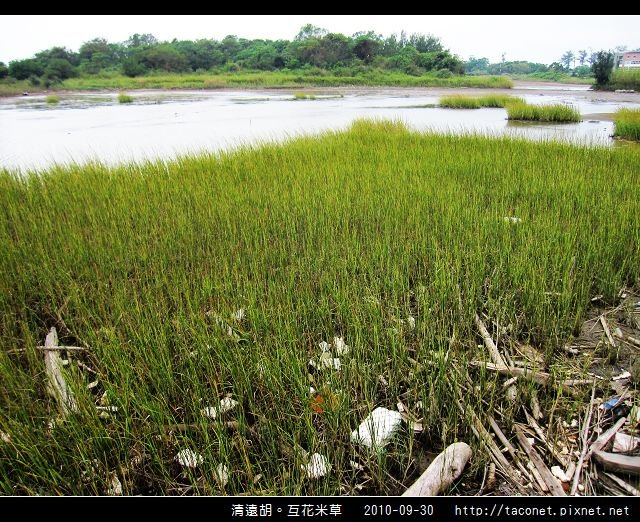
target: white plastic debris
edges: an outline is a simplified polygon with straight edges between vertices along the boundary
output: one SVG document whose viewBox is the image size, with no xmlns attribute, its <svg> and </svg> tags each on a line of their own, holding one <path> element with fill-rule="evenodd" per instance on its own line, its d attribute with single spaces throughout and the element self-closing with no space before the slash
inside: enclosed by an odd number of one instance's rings
<svg viewBox="0 0 640 522">
<path fill-rule="evenodd" d="M 505 222 L 517 223 L 521 223 L 522 221 L 522 219 L 517 217 L 510 216 L 506 216 L 503 218 Z"/>
<path fill-rule="evenodd" d="M 310 359 L 309 364 L 317 369 L 322 369 L 327 368 L 331 369 L 340 370 L 341 366 L 341 362 L 339 358 L 333 358 L 330 352 L 323 352 L 317 361 L 313 359 Z"/>
<path fill-rule="evenodd" d="M 309 388 L 309 392 L 310 396 L 312 396 L 316 393 L 316 389 L 314 387 L 310 386 Z"/>
<path fill-rule="evenodd" d="M 245 309 L 243 308 L 239 308 L 232 316 L 234 320 L 240 322 L 244 319 L 245 315 Z"/>
<path fill-rule="evenodd" d="M 227 466 L 220 463 L 217 467 L 214 475 L 217 482 L 223 487 L 227 485 L 229 478 L 229 471 Z"/>
<path fill-rule="evenodd" d="M 551 469 L 552 474 L 562 482 L 567 483 L 569 482 L 569 479 L 563 469 L 558 466 L 552 466 Z"/>
<path fill-rule="evenodd" d="M 362 471 L 366 468 L 360 464 L 352 460 L 349 461 L 349 462 L 352 468 L 357 471 Z"/>
<path fill-rule="evenodd" d="M 319 346 L 322 352 L 325 353 L 329 352 L 330 350 L 330 344 L 325 341 L 323 341 L 319 343 Z"/>
<path fill-rule="evenodd" d="M 616 376 L 613 376 L 612 379 L 614 381 L 630 378 L 631 377 L 631 373 L 629 371 L 625 371 L 620 374 Z"/>
<path fill-rule="evenodd" d="M 613 451 L 622 453 L 632 451 L 637 448 L 640 441 L 639 437 L 635 437 L 624 433 L 617 432 L 615 435 L 613 447 Z"/>
<path fill-rule="evenodd" d="M 0 431 L 0 439 L 3 443 L 7 444 L 9 444 L 11 443 L 11 439 L 10 435 L 4 432 L 5 431 Z"/>
<path fill-rule="evenodd" d="M 182 450 L 176 455 L 176 459 L 181 466 L 191 468 L 195 468 L 203 463 L 203 457 L 190 449 L 185 449 L 187 450 Z"/>
<path fill-rule="evenodd" d="M 349 351 L 350 349 L 348 345 L 346 345 L 342 337 L 334 337 L 333 341 L 333 345 L 337 354 L 340 355 L 345 355 L 350 352 Z"/>
<path fill-rule="evenodd" d="M 409 316 L 406 321 L 410 329 L 415 329 L 416 321 L 415 317 L 411 316 Z"/>
<path fill-rule="evenodd" d="M 302 469 L 305 473 L 307 478 L 319 478 L 324 476 L 331 470 L 331 466 L 327 459 L 322 455 L 318 453 L 311 454 L 308 464 L 301 466 Z"/>
<path fill-rule="evenodd" d="M 369 448 L 375 447 L 382 448 L 387 444 L 400 426 L 403 420 L 402 416 L 399 412 L 386 409 L 382 407 L 378 407 L 363 421 L 357 429 L 352 432 L 351 437 L 352 441 L 363 445 Z"/>
<path fill-rule="evenodd" d="M 220 415 L 232 409 L 239 403 L 230 397 L 224 397 L 220 402 L 219 406 L 210 406 L 203 409 L 201 411 L 202 414 L 212 419 L 216 419 L 218 415 Z"/>
<path fill-rule="evenodd" d="M 121 496 L 123 493 L 123 489 L 122 485 L 115 472 L 111 472 L 110 475 L 109 488 L 107 491 L 107 496 Z"/>
</svg>

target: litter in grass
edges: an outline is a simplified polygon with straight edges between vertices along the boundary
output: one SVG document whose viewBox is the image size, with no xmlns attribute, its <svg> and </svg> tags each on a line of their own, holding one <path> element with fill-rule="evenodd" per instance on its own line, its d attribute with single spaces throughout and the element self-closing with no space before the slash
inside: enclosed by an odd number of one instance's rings
<svg viewBox="0 0 640 522">
<path fill-rule="evenodd" d="M 615 435 L 613 447 L 613 451 L 621 453 L 630 452 L 636 449 L 640 441 L 639 437 L 635 437 L 624 433 L 617 432 Z"/>
<path fill-rule="evenodd" d="M 121 483 L 115 472 L 110 472 L 109 488 L 107 491 L 107 496 L 121 496 L 123 493 L 123 488 Z"/>
<path fill-rule="evenodd" d="M 190 468 L 194 469 L 198 467 L 204 461 L 203 457 L 199 454 L 189 449 L 179 451 L 175 458 L 181 466 Z"/>
<path fill-rule="evenodd" d="M 220 402 L 219 406 L 210 406 L 205 408 L 200 411 L 205 416 L 211 419 L 216 419 L 218 415 L 223 414 L 237 406 L 239 403 L 230 397 L 224 397 Z"/>
<path fill-rule="evenodd" d="M 506 222 L 517 223 L 521 223 L 522 221 L 522 219 L 517 217 L 510 216 L 506 216 L 502 219 Z"/>
<path fill-rule="evenodd" d="M 11 443 L 11 439 L 10 435 L 4 432 L 5 431 L 0 431 L 0 439 L 3 443 L 7 444 L 9 444 Z"/>
<path fill-rule="evenodd" d="M 387 445 L 400 426 L 403 420 L 402 416 L 399 412 L 386 409 L 382 407 L 378 407 L 362 422 L 358 428 L 352 432 L 351 437 L 352 441 L 360 444 L 369 448 L 382 448 Z"/>
<path fill-rule="evenodd" d="M 342 337 L 334 337 L 333 344 L 337 354 L 340 355 L 345 355 L 349 353 L 350 347 L 346 345 Z"/>
<path fill-rule="evenodd" d="M 223 464 L 219 464 L 216 469 L 214 476 L 217 482 L 223 487 L 227 485 L 229 480 L 229 471 L 227 466 Z"/>
<path fill-rule="evenodd" d="M 233 319 L 238 322 L 240 322 L 244 319 L 245 315 L 245 309 L 243 308 L 239 308 L 237 311 L 232 314 Z"/>
<path fill-rule="evenodd" d="M 302 469 L 305 473 L 306 477 L 314 479 L 322 477 L 326 475 L 330 470 L 331 466 L 326 457 L 318 453 L 311 454 L 308 464 L 301 466 Z"/>
</svg>

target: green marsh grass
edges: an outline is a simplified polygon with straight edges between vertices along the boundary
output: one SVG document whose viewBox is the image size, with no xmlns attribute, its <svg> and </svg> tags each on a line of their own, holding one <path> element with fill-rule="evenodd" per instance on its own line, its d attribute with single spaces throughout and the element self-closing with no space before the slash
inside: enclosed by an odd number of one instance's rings
<svg viewBox="0 0 640 522">
<path fill-rule="evenodd" d="M 618 68 L 612 72 L 607 88 L 613 90 L 619 89 L 640 91 L 640 69 Z"/>
<path fill-rule="evenodd" d="M 314 94 L 301 91 L 298 91 L 293 93 L 293 99 L 296 100 L 316 100 L 317 98 Z"/>
<path fill-rule="evenodd" d="M 454 95 L 442 97 L 439 102 L 439 106 L 445 108 L 468 109 L 475 109 L 484 107 L 491 108 L 503 108 L 510 103 L 524 102 L 521 98 L 505 95 L 493 94 L 479 97 L 473 97 L 465 95 Z"/>
<path fill-rule="evenodd" d="M 509 120 L 542 121 L 540 122 L 578 122 L 582 121 L 580 114 L 576 108 L 561 104 L 539 105 L 535 105 L 524 102 L 508 103 L 506 107 Z"/>
<path fill-rule="evenodd" d="M 122 92 L 118 94 L 117 99 L 120 104 L 124 104 L 133 103 L 134 99 L 133 97 L 126 93 Z"/>
<path fill-rule="evenodd" d="M 398 494 L 419 475 L 415 460 L 460 439 L 471 444 L 475 453 L 470 475 L 480 481 L 488 458 L 470 430 L 469 413 L 499 410 L 505 423 L 517 416 L 526 395 L 511 403 L 503 400 L 500 377 L 470 368 L 468 361 L 486 358 L 472 320 L 480 312 L 499 324 L 510 325 L 511 336 L 553 357 L 580 325 L 594 294 L 613 304 L 621 286 L 634 284 L 640 274 L 639 156 L 636 151 L 474 136 L 452 136 L 411 132 L 400 123 L 359 121 L 345 131 L 216 153 L 110 167 L 98 163 L 59 166 L 37 173 L 0 172 L 0 429 L 6 437 L 0 444 L 0 491 L 4 494 L 104 494 L 115 470 L 126 494 L 263 494 L 283 495 Z M 351 443 L 350 433 L 377 405 L 394 409 L 399 398 L 422 419 L 424 431 L 417 435 L 404 427 L 383 454 L 371 455 Z M 47 395 L 42 352 L 37 349 L 51 326 L 58 328 L 61 345 L 88 346 L 88 351 L 68 353 L 67 380 L 74 389 L 80 412 L 49 424 L 58 417 L 55 401 Z M 351 348 L 339 371 L 309 371 L 308 360 L 320 355 L 319 343 L 340 335 Z M 574 399 L 541 388 L 537 390 L 543 409 L 554 407 L 555 418 L 569 420 L 575 404 L 588 405 L 588 388 Z M 305 461 L 301 450 L 325 455 L 333 469 L 321 480 L 306 479 L 299 468 Z M 309 386 L 329 388 L 337 398 L 335 406 L 322 414 L 310 408 Z M 228 393 L 241 404 L 214 421 L 200 411 L 216 404 Z M 183 470 L 174 458 L 184 448 L 198 452 L 204 460 L 199 468 Z M 231 481 L 224 487 L 214 479 L 218 464 L 228 465 Z M 96 406 L 105 394 L 115 411 L 100 419 Z M 351 468 L 352 459 L 366 466 L 370 480 L 360 489 L 364 473 Z M 241 306 L 247 312 L 241 321 L 232 316 Z M 415 328 L 408 328 L 408 316 L 416 317 Z"/>
<path fill-rule="evenodd" d="M 55 95 L 48 95 L 45 100 L 47 104 L 54 105 L 60 103 L 60 97 Z"/>
<path fill-rule="evenodd" d="M 615 113 L 614 120 L 614 136 L 626 139 L 640 141 L 640 109 L 621 108 Z"/>
<path fill-rule="evenodd" d="M 373 69 L 357 76 L 339 76 L 326 71 L 323 75 L 312 74 L 304 70 L 278 71 L 269 72 L 261 71 L 248 71 L 229 73 L 157 74 L 132 78 L 120 75 L 106 75 L 86 76 L 64 80 L 62 88 L 72 90 L 86 90 L 119 89 L 125 90 L 153 88 L 158 89 L 212 89 L 238 87 L 249 87 L 295 88 L 302 86 L 319 87 L 342 86 L 455 87 L 497 88 L 510 88 L 514 85 L 510 79 L 502 76 L 454 76 L 450 78 L 441 78 L 429 75 L 415 76 L 394 72 Z"/>
</svg>

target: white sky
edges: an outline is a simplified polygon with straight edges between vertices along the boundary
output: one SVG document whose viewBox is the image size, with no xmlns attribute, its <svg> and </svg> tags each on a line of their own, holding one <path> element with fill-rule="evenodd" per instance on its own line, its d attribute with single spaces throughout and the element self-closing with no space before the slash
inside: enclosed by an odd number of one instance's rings
<svg viewBox="0 0 640 522">
<path fill-rule="evenodd" d="M 151 33 L 160 40 L 212 38 L 218 40 L 229 34 L 250 39 L 293 39 L 301 27 L 308 23 L 349 36 L 358 31 L 372 30 L 385 36 L 404 30 L 408 33 L 430 33 L 440 38 L 447 49 L 466 60 L 471 56 L 488 58 L 492 62 L 500 61 L 502 53 L 506 53 L 506 60 L 524 60 L 548 64 L 559 59 L 565 51 L 612 49 L 621 44 L 631 49 L 640 48 L 640 15 L 0 15 L 0 61 L 6 62 L 30 57 L 36 52 L 55 46 L 64 46 L 76 52 L 82 43 L 96 37 L 103 37 L 112 42 L 122 42 L 135 33 Z"/>
</svg>

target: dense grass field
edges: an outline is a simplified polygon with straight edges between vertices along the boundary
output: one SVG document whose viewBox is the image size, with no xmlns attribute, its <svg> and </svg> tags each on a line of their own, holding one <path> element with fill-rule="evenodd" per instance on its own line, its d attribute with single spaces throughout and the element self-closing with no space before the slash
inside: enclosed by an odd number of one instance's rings
<svg viewBox="0 0 640 522">
<path fill-rule="evenodd" d="M 513 84 L 511 80 L 505 77 L 489 76 L 455 76 L 443 78 L 432 75 L 416 76 L 375 69 L 357 76 L 338 76 L 327 72 L 323 74 L 313 74 L 308 71 L 270 72 L 258 72 L 173 74 L 153 75 L 131 78 L 122 75 L 88 76 L 65 80 L 59 88 L 74 90 L 89 90 L 112 89 L 161 88 L 171 89 L 175 88 L 208 89 L 241 87 L 292 88 L 303 86 L 396 86 L 419 87 L 450 87 L 511 88 Z"/>
<path fill-rule="evenodd" d="M 620 68 L 613 71 L 609 80 L 608 89 L 613 90 L 620 89 L 640 91 L 640 70 L 636 69 L 624 69 Z"/>
<path fill-rule="evenodd" d="M 347 131 L 171 161 L 107 167 L 99 164 L 61 166 L 28 175 L 0 171 L 0 492 L 4 494 L 105 494 L 117 475 L 125 494 L 398 494 L 418 476 L 417 461 L 459 439 L 470 443 L 477 453 L 466 476 L 480 479 L 487 459 L 470 431 L 469 414 L 491 411 L 504 422 L 514 419 L 532 388 L 521 383 L 519 399 L 512 403 L 502 401 L 502 379 L 466 364 L 472 359 L 487 359 L 472 321 L 476 312 L 507 328 L 498 342 L 530 342 L 553 362 L 563 343 L 578 328 L 594 294 L 613 304 L 621 285 L 637 285 L 640 274 L 640 155 L 634 150 L 412 132 L 399 123 L 359 121 Z M 423 432 L 415 433 L 405 425 L 385 451 L 373 453 L 351 442 L 350 434 L 374 407 L 395 408 L 399 400 L 422 422 Z M 47 393 L 42 351 L 37 348 L 54 325 L 62 344 L 88 348 L 64 354 L 66 379 L 74 390 L 79 411 L 61 420 L 55 401 Z M 543 408 L 566 420 L 588 399 L 538 390 Z M 342 337 L 351 350 L 340 357 L 340 369 L 313 369 L 308 362 L 321 356 L 320 342 Z M 306 452 L 324 454 L 332 468 L 323 479 L 305 478 Z M 240 404 L 212 421 L 202 411 L 229 395 Z M 183 468 L 175 458 L 184 449 L 203 457 L 197 468 Z M 218 478 L 221 464 L 230 471 L 227 485 Z M 310 394 L 312 385 L 325 400 Z"/>
<path fill-rule="evenodd" d="M 633 109 L 621 108 L 615 113 L 614 122 L 614 135 L 626 139 L 640 141 L 640 109 Z"/>
<path fill-rule="evenodd" d="M 511 103 L 506 105 L 508 120 L 517 120 L 551 122 L 561 123 L 568 122 L 578 122 L 582 121 L 581 115 L 576 108 L 562 104 L 557 104 L 539 105 L 529 104 L 523 101 Z"/>
</svg>

